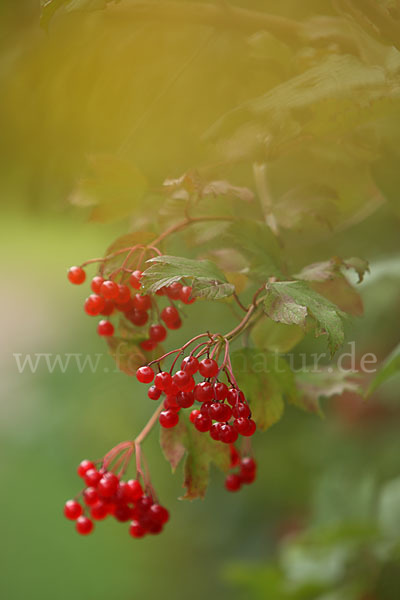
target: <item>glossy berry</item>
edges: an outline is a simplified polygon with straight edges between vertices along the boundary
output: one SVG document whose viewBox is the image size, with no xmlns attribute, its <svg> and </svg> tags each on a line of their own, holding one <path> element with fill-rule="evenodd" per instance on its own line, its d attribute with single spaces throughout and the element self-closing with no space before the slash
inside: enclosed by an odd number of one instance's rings
<svg viewBox="0 0 400 600">
<path fill-rule="evenodd" d="M 105 306 L 105 299 L 100 296 L 92 294 L 85 300 L 84 307 L 85 312 L 90 316 L 95 316 L 99 315 Z"/>
<path fill-rule="evenodd" d="M 149 337 L 152 341 L 159 342 L 160 342 L 165 340 L 167 336 L 167 332 L 164 326 L 160 325 L 152 325 L 149 330 Z"/>
<path fill-rule="evenodd" d="M 167 409 L 169 410 L 162 411 L 159 416 L 159 421 L 161 426 L 168 429 L 174 427 L 178 424 L 179 420 L 179 415 L 177 411 L 172 409 Z"/>
<path fill-rule="evenodd" d="M 81 535 L 87 535 L 91 533 L 94 527 L 92 520 L 85 516 L 81 516 L 77 519 L 76 524 L 76 528 L 77 532 Z"/>
<path fill-rule="evenodd" d="M 182 285 L 182 284 L 178 282 L 175 282 L 166 288 L 166 293 L 169 298 L 173 300 L 178 300 L 180 297 L 181 290 L 183 286 Z"/>
<path fill-rule="evenodd" d="M 170 324 L 176 322 L 180 320 L 179 312 L 177 310 L 174 306 L 167 306 L 162 310 L 161 315 L 161 319 L 166 323 L 167 327 L 170 327 Z"/>
<path fill-rule="evenodd" d="M 68 278 L 71 283 L 77 285 L 83 284 L 86 278 L 86 274 L 84 270 L 80 267 L 78 266 L 74 266 L 69 269 L 68 274 Z"/>
<path fill-rule="evenodd" d="M 106 472 L 102 477 L 97 485 L 97 491 L 100 496 L 104 498 L 109 498 L 117 492 L 119 483 L 119 478 L 114 473 L 110 472 Z"/>
<path fill-rule="evenodd" d="M 100 314 L 104 316 L 109 316 L 114 312 L 115 304 L 110 300 L 105 300 L 104 303 L 104 307 L 101 311 Z"/>
<path fill-rule="evenodd" d="M 150 383 L 153 381 L 154 377 L 154 372 L 152 368 L 148 366 L 143 366 L 136 370 L 136 376 L 139 382 L 144 383 Z"/>
<path fill-rule="evenodd" d="M 134 309 L 130 310 L 126 314 L 127 318 L 135 325 L 139 327 L 140 327 L 146 324 L 148 320 L 148 313 L 145 311 L 134 308 Z"/>
<path fill-rule="evenodd" d="M 220 441 L 221 441 L 225 443 L 234 443 L 237 439 L 238 438 L 238 434 L 234 427 L 228 424 L 222 424 L 220 430 Z"/>
<path fill-rule="evenodd" d="M 106 503 L 102 501 L 98 501 L 95 505 L 90 508 L 90 516 L 95 520 L 102 520 L 109 514 L 107 505 Z"/>
<path fill-rule="evenodd" d="M 198 371 L 199 365 L 199 361 L 193 356 L 189 356 L 185 358 L 184 358 L 181 365 L 181 369 L 185 371 L 190 375 L 194 375 Z"/>
<path fill-rule="evenodd" d="M 157 343 L 149 339 L 148 339 L 140 342 L 140 348 L 146 352 L 150 352 L 156 348 L 157 344 Z"/>
<path fill-rule="evenodd" d="M 148 389 L 148 395 L 149 399 L 154 400 L 158 400 L 160 397 L 162 393 L 163 392 L 154 385 Z"/>
<path fill-rule="evenodd" d="M 88 487 L 84 490 L 83 495 L 83 497 L 84 501 L 87 506 L 94 506 L 99 500 L 98 494 L 96 489 L 93 487 Z"/>
<path fill-rule="evenodd" d="M 182 326 L 182 322 L 180 318 L 178 319 L 170 322 L 166 322 L 167 327 L 172 330 L 176 330 L 178 329 Z"/>
<path fill-rule="evenodd" d="M 118 284 L 118 294 L 116 298 L 116 303 L 123 305 L 127 303 L 128 303 L 131 298 L 131 293 L 129 289 L 126 285 L 122 284 Z"/>
<path fill-rule="evenodd" d="M 242 483 L 246 484 L 250 484 L 254 482 L 256 478 L 256 471 L 244 472 L 241 471 L 240 474 L 240 478 Z"/>
<path fill-rule="evenodd" d="M 100 276 L 96 276 L 92 279 L 91 283 L 91 287 L 92 291 L 96 294 L 100 294 L 101 285 L 103 284 L 104 280 L 104 278 Z"/>
<path fill-rule="evenodd" d="M 177 386 L 181 391 L 185 386 L 189 384 L 190 380 L 190 376 L 186 371 L 180 370 L 175 373 L 173 377 L 173 381 Z"/>
<path fill-rule="evenodd" d="M 158 504 L 154 504 L 150 507 L 149 512 L 149 516 L 154 520 L 163 524 L 165 524 L 169 519 L 169 514 L 168 510 L 164 507 Z"/>
<path fill-rule="evenodd" d="M 171 380 L 171 384 L 166 387 L 165 392 L 168 395 L 174 395 L 176 396 L 180 390 L 179 389 L 176 384 L 172 381 Z"/>
<path fill-rule="evenodd" d="M 210 416 L 210 408 L 212 404 L 212 402 L 211 401 L 207 401 L 203 403 L 200 409 L 200 411 L 203 415 Z"/>
<path fill-rule="evenodd" d="M 187 408 L 191 407 L 194 403 L 194 396 L 193 392 L 189 391 L 190 392 L 181 391 L 177 394 L 176 399 L 176 401 L 178 405 L 182 408 Z"/>
<path fill-rule="evenodd" d="M 141 284 L 140 282 L 142 275 L 142 271 L 138 270 L 136 270 L 130 275 L 129 282 L 131 286 L 131 287 L 137 290 L 140 289 Z"/>
<path fill-rule="evenodd" d="M 104 298 L 112 300 L 116 300 L 118 296 L 119 292 L 118 284 L 113 281 L 109 280 L 105 280 L 101 286 L 100 291 L 101 294 Z"/>
<path fill-rule="evenodd" d="M 194 391 L 195 399 L 201 402 L 212 401 L 214 394 L 213 385 L 209 382 L 201 382 L 195 386 Z"/>
<path fill-rule="evenodd" d="M 194 421 L 194 425 L 198 431 L 203 432 L 209 431 L 212 425 L 212 420 L 207 416 L 201 413 L 196 416 L 196 417 Z"/>
<path fill-rule="evenodd" d="M 74 500 L 69 500 L 65 503 L 64 508 L 64 514 L 67 519 L 71 520 L 75 520 L 82 515 L 83 511 L 83 509 L 80 503 Z"/>
<path fill-rule="evenodd" d="M 209 411 L 210 418 L 219 422 L 225 422 L 230 420 L 232 416 L 232 411 L 229 405 L 219 402 L 215 402 L 211 404 Z"/>
<path fill-rule="evenodd" d="M 110 321 L 106 320 L 101 320 L 98 325 L 97 330 L 97 331 L 100 336 L 109 337 L 114 335 L 114 327 L 112 323 Z"/>
<path fill-rule="evenodd" d="M 241 472 L 254 472 L 256 469 L 256 461 L 251 457 L 244 457 L 240 462 L 240 466 Z"/>
<path fill-rule="evenodd" d="M 195 424 L 194 423 L 195 421 L 197 417 L 197 416 L 201 414 L 200 410 L 199 410 L 196 409 L 191 411 L 189 419 L 190 419 L 191 423 Z"/>
<path fill-rule="evenodd" d="M 86 473 L 89 469 L 94 469 L 95 467 L 94 463 L 92 461 L 85 459 L 86 460 L 82 460 L 77 469 L 77 472 L 78 476 L 83 478 Z"/>
<path fill-rule="evenodd" d="M 180 390 L 182 391 L 189 392 L 193 391 L 196 385 L 196 383 L 193 377 L 191 376 L 190 375 L 188 382 L 184 385 L 181 384 Z"/>
<path fill-rule="evenodd" d="M 210 431 L 210 435 L 213 440 L 218 441 L 220 440 L 220 430 L 221 424 L 219 423 L 215 423 L 211 426 Z"/>
<path fill-rule="evenodd" d="M 232 468 L 240 464 L 240 455 L 239 453 L 233 444 L 231 444 L 230 447 L 230 467 Z"/>
<path fill-rule="evenodd" d="M 195 303 L 195 298 L 191 298 L 192 291 L 192 287 L 190 286 L 183 286 L 180 291 L 180 295 L 179 297 L 180 299 L 183 303 L 188 305 L 193 303 L 194 301 Z"/>
<path fill-rule="evenodd" d="M 160 390 L 164 391 L 168 389 L 172 382 L 172 376 L 167 372 L 159 372 L 155 377 L 154 381 L 154 385 Z"/>
<path fill-rule="evenodd" d="M 139 500 L 143 495 L 143 490 L 141 485 L 138 480 L 128 480 L 125 485 L 123 489 L 123 493 L 124 499 L 128 502 L 135 502 Z"/>
<path fill-rule="evenodd" d="M 133 306 L 138 310 L 142 311 L 146 311 L 150 309 L 151 307 L 151 299 L 149 295 L 145 295 L 137 294 L 133 297 Z"/>
<path fill-rule="evenodd" d="M 218 364 L 215 360 L 208 358 L 206 358 L 199 362 L 199 371 L 202 376 L 206 378 L 211 378 L 218 374 L 219 367 L 218 369 Z"/>
<path fill-rule="evenodd" d="M 232 412 L 233 416 L 237 419 L 239 418 L 243 418 L 247 419 L 251 414 L 250 408 L 247 404 L 240 402 L 237 403 L 237 404 L 233 406 Z"/>
<path fill-rule="evenodd" d="M 232 387 L 228 389 L 227 398 L 227 400 L 233 407 L 238 401 L 243 402 L 245 401 L 243 393 L 239 390 L 235 388 Z"/>
<path fill-rule="evenodd" d="M 241 432 L 241 435 L 249 437 L 253 435 L 255 433 L 256 429 L 256 424 L 253 419 L 248 419 L 247 422 L 247 428 L 246 430 Z"/>
<path fill-rule="evenodd" d="M 88 469 L 85 474 L 84 476 L 84 480 L 87 487 L 96 487 L 102 476 L 102 474 L 94 468 L 92 469 Z"/>
<path fill-rule="evenodd" d="M 230 474 L 226 477 L 225 482 L 225 487 L 227 490 L 232 492 L 237 491 L 241 488 L 241 484 L 242 482 L 240 476 L 236 474 Z"/>
<path fill-rule="evenodd" d="M 144 536 L 146 532 L 146 529 L 141 525 L 139 521 L 135 520 L 131 522 L 129 530 L 130 535 L 135 538 L 140 538 Z"/>
<path fill-rule="evenodd" d="M 226 399 L 228 392 L 228 388 L 224 383 L 220 382 L 217 381 L 214 385 L 214 397 L 216 400 L 223 401 Z"/>
</svg>

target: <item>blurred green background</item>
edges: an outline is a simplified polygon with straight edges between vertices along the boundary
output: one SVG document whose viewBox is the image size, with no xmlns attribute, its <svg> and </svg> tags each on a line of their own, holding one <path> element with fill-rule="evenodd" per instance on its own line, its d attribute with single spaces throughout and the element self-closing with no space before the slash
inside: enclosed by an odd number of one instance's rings
<svg viewBox="0 0 400 600">
<path fill-rule="evenodd" d="M 90 154 L 117 152 L 125 142 L 128 156 L 157 183 L 207 161 L 209 146 L 198 142 L 202 132 L 226 110 L 278 83 L 283 74 L 276 67 L 248 70 L 244 38 L 223 33 L 207 45 L 197 61 L 163 97 L 162 109 L 138 119 L 183 62 L 207 36 L 207 28 L 146 24 L 135 27 L 112 10 L 88 15 L 72 13 L 57 17 L 47 33 L 40 29 L 38 2 L 3 0 L 0 6 L 1 149 L 1 207 L 0 240 L 2 263 L 1 425 L 1 502 L 0 593 L 5 600 L 88 598 L 128 600 L 138 597 L 196 598 L 301 598 L 395 600 L 400 597 L 397 542 L 400 531 L 400 484 L 388 488 L 388 482 L 400 477 L 398 379 L 390 380 L 368 404 L 351 395 L 325 403 L 327 417 L 324 421 L 289 407 L 281 423 L 255 438 L 255 454 L 259 463 L 258 483 L 235 495 L 224 492 L 222 474 L 215 472 L 205 502 L 180 502 L 182 473 L 171 476 L 169 466 L 160 455 L 156 431 L 145 445 L 159 499 L 170 509 L 172 517 L 162 536 L 135 541 L 116 522 L 103 522 L 94 535 L 81 540 L 62 516 L 62 504 L 78 490 L 76 466 L 83 457 L 98 458 L 119 441 L 132 438 L 152 412 L 135 380 L 117 371 L 80 307 L 86 291 L 67 285 L 66 267 L 102 253 L 114 237 L 125 232 L 128 224 L 88 222 L 86 212 L 71 206 L 68 200 Z M 362 256 L 371 262 L 371 276 L 360 287 L 366 315 L 352 324 L 347 339 L 357 341 L 358 353 L 375 352 L 381 361 L 397 344 L 400 310 L 398 201 L 394 196 L 395 214 L 385 205 L 350 229 L 315 237 L 310 243 L 296 246 L 295 262 L 301 265 L 337 254 Z M 35 373 L 18 373 L 14 353 L 104 353 L 98 371 L 80 373 L 72 361 L 67 371 L 49 373 L 42 362 Z M 223 307 L 198 303 L 189 309 L 193 317 L 182 332 L 171 335 L 171 347 L 205 329 L 229 329 L 233 318 Z M 329 1 L 246 2 L 246 7 L 264 8 L 299 18 L 333 12 Z M 317 537 L 310 542 L 292 542 L 296 533 L 305 531 Z M 237 183 L 246 183 L 246 170 L 239 166 Z M 321 347 L 312 340 L 301 347 L 306 352 Z M 392 170 L 386 180 L 393 185 Z"/>
</svg>

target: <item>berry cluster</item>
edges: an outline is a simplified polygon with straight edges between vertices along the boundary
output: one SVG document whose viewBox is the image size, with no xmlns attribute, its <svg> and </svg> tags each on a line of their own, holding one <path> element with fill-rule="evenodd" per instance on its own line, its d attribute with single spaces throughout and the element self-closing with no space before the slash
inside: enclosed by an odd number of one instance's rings
<svg viewBox="0 0 400 600">
<path fill-rule="evenodd" d="M 153 400 L 157 400 L 164 394 L 163 406 L 164 410 L 159 414 L 159 421 L 162 427 L 167 428 L 175 427 L 179 421 L 179 410 L 192 407 L 196 401 L 202 406 L 191 411 L 190 420 L 199 432 L 208 432 L 214 440 L 230 444 L 234 443 L 240 435 L 250 438 L 255 432 L 257 426 L 251 418 L 251 411 L 242 391 L 233 385 L 229 386 L 217 379 L 221 369 L 214 359 L 208 357 L 199 361 L 192 353 L 182 360 L 181 369 L 172 374 L 172 366 L 171 372 L 163 371 L 155 374 L 151 366 L 144 366 L 139 368 L 136 373 L 137 379 L 142 383 L 155 383 L 148 389 L 148 397 Z M 193 376 L 198 373 L 204 378 L 197 384 Z"/>
<path fill-rule="evenodd" d="M 84 305 L 85 312 L 91 316 L 104 316 L 108 318 L 100 321 L 96 330 L 100 336 L 109 337 L 114 335 L 115 328 L 109 318 L 114 313 L 120 312 L 135 326 L 139 328 L 147 327 L 148 323 L 151 319 L 156 320 L 147 330 L 147 336 L 140 344 L 143 351 L 153 351 L 159 343 L 165 340 L 167 336 L 167 329 L 175 330 L 180 328 L 182 324 L 180 313 L 172 301 L 180 301 L 185 304 L 192 304 L 196 299 L 191 298 L 192 288 L 176 282 L 155 292 L 157 296 L 166 296 L 171 302 L 160 311 L 154 295 L 144 294 L 139 293 L 141 286 L 142 271 L 136 270 L 129 273 L 123 272 L 120 282 L 116 282 L 113 278 L 105 279 L 100 275 L 95 276 L 91 282 L 91 289 L 93 293 L 86 298 Z M 86 273 L 82 267 L 74 266 L 69 269 L 68 278 L 71 283 L 78 285 L 82 284 L 86 279 Z"/>
<path fill-rule="evenodd" d="M 94 528 L 94 521 L 104 520 L 108 515 L 113 517 L 120 522 L 130 522 L 129 533 L 133 538 L 140 538 L 147 534 L 157 534 L 161 532 L 165 523 L 169 520 L 169 514 L 166 508 L 153 501 L 152 496 L 145 494 L 139 481 L 135 479 L 124 481 L 115 473 L 102 467 L 98 470 L 92 461 L 83 460 L 78 467 L 77 471 L 79 476 L 84 480 L 86 486 L 81 493 L 83 504 L 75 500 L 68 500 L 64 507 L 64 514 L 67 519 L 75 521 L 77 532 L 82 535 L 90 534 Z"/>
<path fill-rule="evenodd" d="M 241 488 L 242 484 L 249 484 L 253 483 L 256 477 L 256 471 L 257 467 L 255 459 L 251 457 L 240 457 L 234 446 L 231 452 L 231 468 L 238 467 L 237 472 L 230 473 L 225 480 L 225 486 L 226 490 L 233 492 L 237 491 Z"/>
</svg>

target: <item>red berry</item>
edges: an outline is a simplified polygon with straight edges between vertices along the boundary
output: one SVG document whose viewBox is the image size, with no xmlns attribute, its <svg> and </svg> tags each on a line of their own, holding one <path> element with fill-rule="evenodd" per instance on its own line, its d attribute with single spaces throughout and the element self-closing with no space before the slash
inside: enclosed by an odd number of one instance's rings
<svg viewBox="0 0 400 600">
<path fill-rule="evenodd" d="M 207 416 L 201 413 L 196 416 L 196 417 L 194 421 L 194 425 L 198 431 L 203 432 L 209 431 L 212 425 L 212 420 Z"/>
<path fill-rule="evenodd" d="M 167 410 L 171 409 L 177 411 L 178 411 L 182 408 L 178 405 L 176 395 L 167 395 L 163 403 L 164 408 Z"/>
<path fill-rule="evenodd" d="M 99 315 L 105 306 L 105 299 L 100 296 L 92 294 L 85 300 L 84 307 L 85 312 L 90 316 L 95 316 Z"/>
<path fill-rule="evenodd" d="M 190 375 L 189 380 L 184 386 L 181 386 L 181 391 L 189 392 L 193 391 L 196 385 L 196 383 L 193 377 L 191 376 Z"/>
<path fill-rule="evenodd" d="M 118 284 L 118 294 L 116 299 L 116 303 L 123 305 L 127 303 L 131 298 L 131 293 L 129 289 L 126 285 L 122 284 Z"/>
<path fill-rule="evenodd" d="M 149 295 L 134 294 L 136 295 L 133 298 L 133 304 L 136 309 L 142 311 L 146 311 L 151 308 L 151 299 Z"/>
<path fill-rule="evenodd" d="M 167 287 L 163 286 L 155 292 L 157 296 L 162 296 L 166 295 L 166 288 Z"/>
<path fill-rule="evenodd" d="M 240 463 L 240 455 L 239 453 L 233 444 L 231 444 L 230 447 L 230 467 L 232 468 L 236 466 Z"/>
<path fill-rule="evenodd" d="M 182 408 L 187 408 L 191 407 L 194 403 L 194 396 L 193 392 L 189 391 L 190 392 L 181 391 L 177 394 L 176 399 L 176 401 L 178 405 Z"/>
<path fill-rule="evenodd" d="M 86 486 L 91 487 L 96 487 L 102 476 L 102 474 L 94 468 L 92 469 L 88 469 L 84 476 L 84 479 Z"/>
<path fill-rule="evenodd" d="M 130 535 L 135 538 L 140 538 L 144 536 L 146 532 L 145 528 L 136 520 L 135 520 L 131 522 L 129 530 Z"/>
<path fill-rule="evenodd" d="M 77 285 L 83 284 L 86 278 L 86 274 L 84 270 L 80 267 L 78 266 L 74 266 L 69 269 L 68 274 L 68 278 L 71 283 Z"/>
<path fill-rule="evenodd" d="M 169 514 L 168 510 L 164 507 L 158 504 L 154 504 L 150 507 L 149 511 L 149 515 L 153 520 L 162 523 L 160 524 L 165 524 L 169 519 Z"/>
<path fill-rule="evenodd" d="M 199 361 L 193 356 L 189 356 L 185 358 L 184 358 L 181 365 L 181 369 L 185 371 L 191 375 L 193 375 L 198 372 L 199 365 Z"/>
<path fill-rule="evenodd" d="M 192 287 L 190 286 L 183 286 L 181 290 L 180 291 L 180 300 L 185 304 L 192 304 L 196 299 L 191 297 L 192 291 Z"/>
<path fill-rule="evenodd" d="M 177 385 L 180 390 L 190 383 L 190 376 L 186 371 L 180 370 L 175 373 L 173 377 L 173 382 Z"/>
<path fill-rule="evenodd" d="M 100 336 L 109 337 L 114 335 L 114 327 L 110 321 L 106 320 L 101 320 L 98 325 L 97 330 L 97 331 Z"/>
<path fill-rule="evenodd" d="M 211 428 L 210 431 L 210 435 L 215 441 L 219 441 L 220 439 L 220 430 L 221 424 L 219 423 L 214 423 Z"/>
<path fill-rule="evenodd" d="M 139 481 L 131 479 L 127 481 L 123 489 L 123 493 L 124 497 L 127 502 L 135 502 L 143 496 L 143 492 L 142 487 Z"/>
<path fill-rule="evenodd" d="M 64 508 L 64 514 L 67 519 L 71 520 L 75 520 L 82 515 L 83 511 L 83 509 L 80 503 L 74 500 L 69 500 L 65 503 Z"/>
<path fill-rule="evenodd" d="M 180 320 L 179 312 L 178 311 L 175 307 L 170 305 L 164 308 L 161 313 L 161 319 L 166 323 L 167 327 L 170 327 L 170 324 L 176 322 Z"/>
<path fill-rule="evenodd" d="M 169 388 L 172 382 L 172 378 L 169 372 L 159 372 L 155 377 L 154 381 L 154 385 L 160 390 L 164 391 Z"/>
<path fill-rule="evenodd" d="M 219 367 L 218 369 L 218 364 L 215 360 L 208 358 L 204 358 L 199 364 L 199 371 L 202 376 L 206 378 L 211 378 L 218 374 Z"/>
<path fill-rule="evenodd" d="M 244 396 L 242 392 L 236 388 L 232 387 L 228 389 L 227 397 L 227 401 L 233 406 L 239 401 L 241 402 L 245 402 L 245 400 Z"/>
<path fill-rule="evenodd" d="M 120 522 L 127 522 L 131 517 L 131 511 L 130 507 L 126 504 L 119 504 L 116 508 L 113 514 L 116 519 Z"/>
<path fill-rule="evenodd" d="M 217 381 L 214 385 L 214 397 L 216 400 L 223 401 L 227 398 L 228 391 L 228 387 L 223 383 Z"/>
<path fill-rule="evenodd" d="M 106 503 L 102 501 L 98 501 L 95 505 L 90 508 L 90 514 L 93 519 L 97 520 L 101 520 L 105 518 L 108 514 L 109 513 L 108 508 Z"/>
<path fill-rule="evenodd" d="M 179 415 L 177 411 L 172 409 L 168 409 L 168 410 L 163 411 L 160 413 L 159 420 L 161 426 L 168 429 L 174 427 L 178 424 L 179 420 Z"/>
<path fill-rule="evenodd" d="M 119 479 L 114 473 L 110 472 L 106 472 L 102 477 L 99 482 L 96 488 L 99 495 L 104 498 L 111 498 L 117 491 L 119 483 Z"/>
<path fill-rule="evenodd" d="M 157 343 L 151 340 L 148 339 L 146 340 L 141 341 L 139 345 L 140 345 L 141 349 L 145 351 L 146 352 L 150 352 L 156 348 L 157 344 Z"/>
<path fill-rule="evenodd" d="M 105 300 L 104 308 L 101 310 L 100 314 L 104 316 L 110 316 L 114 311 L 115 306 L 113 302 L 109 300 Z"/>
<path fill-rule="evenodd" d="M 130 275 L 129 282 L 132 288 L 136 289 L 140 289 L 141 284 L 140 282 L 142 275 L 142 271 L 138 270 L 136 270 Z"/>
<path fill-rule="evenodd" d="M 201 382 L 195 386 L 194 391 L 195 399 L 200 402 L 211 401 L 214 395 L 213 386 L 210 382 Z"/>
<path fill-rule="evenodd" d="M 255 433 L 256 429 L 256 423 L 251 419 L 247 419 L 248 423 L 246 431 L 242 431 L 241 434 L 241 435 L 249 437 L 253 435 Z"/>
<path fill-rule="evenodd" d="M 149 337 L 152 341 L 159 342 L 166 340 L 167 332 L 164 326 L 160 325 L 152 325 L 149 330 Z"/>
<path fill-rule="evenodd" d="M 165 389 L 165 393 L 168 395 L 174 395 L 176 396 L 180 390 L 179 389 L 176 384 L 172 381 L 171 380 L 171 384 Z"/>
<path fill-rule="evenodd" d="M 207 401 L 202 404 L 200 411 L 203 415 L 210 416 L 209 412 L 211 407 L 212 403 L 211 401 Z"/>
<path fill-rule="evenodd" d="M 148 389 L 148 397 L 152 400 L 158 400 L 160 397 L 162 393 L 163 392 L 154 385 Z"/>
<path fill-rule="evenodd" d="M 85 473 L 90 469 L 94 469 L 95 467 L 94 463 L 92 461 L 85 459 L 86 460 L 82 460 L 77 469 L 77 472 L 80 477 L 84 477 Z"/>
<path fill-rule="evenodd" d="M 180 328 L 182 326 L 182 322 L 181 319 L 178 319 L 178 320 L 171 322 L 166 323 L 168 328 L 172 330 L 176 330 Z"/>
<path fill-rule="evenodd" d="M 166 294 L 170 299 L 174 300 L 178 300 L 180 297 L 181 290 L 183 286 L 182 285 L 182 284 L 178 282 L 175 282 L 166 288 Z"/>
<path fill-rule="evenodd" d="M 90 506 L 94 506 L 98 501 L 99 500 L 97 490 L 93 487 L 88 487 L 84 490 L 83 494 L 83 498 L 86 505 Z"/>
<path fill-rule="evenodd" d="M 91 287 L 92 291 L 96 294 L 100 294 L 100 292 L 101 286 L 104 281 L 104 278 L 100 276 L 96 276 L 92 279 L 91 283 Z"/>
<path fill-rule="evenodd" d="M 113 300 L 117 299 L 119 292 L 118 284 L 113 281 L 109 280 L 105 280 L 107 281 L 104 281 L 102 285 L 101 284 L 100 292 L 103 297 L 107 299 Z"/>
<path fill-rule="evenodd" d="M 256 461 L 251 457 L 245 457 L 241 459 L 240 464 L 241 472 L 245 472 L 249 473 L 250 472 L 254 472 L 256 469 Z"/>
<path fill-rule="evenodd" d="M 233 406 L 232 412 L 233 416 L 237 419 L 241 417 L 247 419 L 251 414 L 250 408 L 247 404 L 240 402 Z"/>
<path fill-rule="evenodd" d="M 211 404 L 209 411 L 210 418 L 219 422 L 224 422 L 229 421 L 232 416 L 232 412 L 231 407 L 221 402 L 215 402 Z"/>
<path fill-rule="evenodd" d="M 230 474 L 226 477 L 225 482 L 225 488 L 229 491 L 233 492 L 239 490 L 241 486 L 241 479 L 239 475 L 235 474 Z"/>
<path fill-rule="evenodd" d="M 194 423 L 195 421 L 197 417 L 197 416 L 201 414 L 200 410 L 199 410 L 196 409 L 191 411 L 189 419 L 190 419 L 191 423 L 195 424 Z"/>
<path fill-rule="evenodd" d="M 81 535 L 86 535 L 90 534 L 94 527 L 92 520 L 85 516 L 81 516 L 77 519 L 76 524 L 76 528 L 77 532 Z"/>
<path fill-rule="evenodd" d="M 136 370 L 136 376 L 139 382 L 144 383 L 150 383 L 153 381 L 154 377 L 154 372 L 152 368 L 148 366 L 143 366 Z"/>
<path fill-rule="evenodd" d="M 242 472 L 241 470 L 240 476 L 241 482 L 245 484 L 249 484 L 253 483 L 256 478 L 256 473 L 255 471 L 247 472 Z"/>
<path fill-rule="evenodd" d="M 228 424 L 222 424 L 220 430 L 220 441 L 221 441 L 225 443 L 234 443 L 237 439 L 238 438 L 238 434 L 234 427 Z"/>
<path fill-rule="evenodd" d="M 126 313 L 127 318 L 135 325 L 139 327 L 144 325 L 146 324 L 148 320 L 148 316 L 147 312 L 139 310 L 135 308 Z"/>
</svg>

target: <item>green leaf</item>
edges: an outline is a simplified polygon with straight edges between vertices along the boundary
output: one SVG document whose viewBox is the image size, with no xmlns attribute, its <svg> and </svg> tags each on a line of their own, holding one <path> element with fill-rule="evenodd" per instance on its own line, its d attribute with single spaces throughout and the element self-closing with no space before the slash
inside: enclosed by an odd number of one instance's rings
<svg viewBox="0 0 400 600">
<path fill-rule="evenodd" d="M 333 279 L 322 282 L 311 282 L 310 287 L 315 291 L 338 307 L 344 312 L 354 316 L 362 316 L 364 312 L 364 307 L 362 299 L 358 292 L 349 282 L 345 276 L 341 275 Z"/>
<path fill-rule="evenodd" d="M 142 278 L 143 287 L 145 292 L 153 293 L 160 289 L 184 278 L 191 281 L 193 288 L 192 296 L 213 300 L 228 297 L 234 293 L 234 286 L 227 281 L 224 275 L 214 263 L 208 260 L 196 260 L 179 257 L 163 255 L 146 261 L 153 264 L 144 271 Z"/>
<path fill-rule="evenodd" d="M 268 283 L 266 287 L 268 293 L 264 302 L 264 309 L 267 315 L 275 321 L 290 324 L 305 326 L 307 314 L 316 321 L 315 335 L 327 334 L 329 347 L 332 355 L 343 342 L 344 338 L 343 320 L 345 315 L 339 308 L 309 287 L 306 283 L 299 281 L 287 281 L 283 282 Z"/>
<path fill-rule="evenodd" d="M 230 455 L 229 446 L 220 442 L 214 440 L 208 435 L 197 431 L 194 426 L 188 425 L 187 430 L 187 455 L 184 470 L 184 485 L 186 492 L 182 499 L 187 499 L 192 500 L 196 498 L 204 498 L 209 479 L 210 464 L 214 464 L 223 471 L 228 471 L 230 464 Z"/>
<path fill-rule="evenodd" d="M 287 362 L 277 354 L 268 353 L 257 349 L 244 348 L 233 353 L 231 357 L 233 369 L 239 385 L 243 391 L 251 407 L 252 415 L 259 429 L 266 430 L 281 419 L 284 411 L 284 398 L 292 402 L 297 394 L 293 374 Z"/>
<path fill-rule="evenodd" d="M 267 318 L 258 321 L 251 331 L 251 337 L 257 347 L 271 352 L 282 353 L 288 352 L 298 344 L 304 336 L 304 332 L 298 325 L 288 325 L 283 323 L 279 323 Z"/>
<path fill-rule="evenodd" d="M 321 398 L 328 398 L 341 395 L 346 391 L 360 393 L 361 389 L 359 385 L 350 379 L 347 372 L 329 367 L 329 368 L 313 372 L 302 372 L 295 375 L 296 386 L 299 393 L 293 399 L 292 403 L 303 410 L 323 416 L 323 413 L 320 404 Z M 354 379 L 355 375 L 350 375 Z"/>
<path fill-rule="evenodd" d="M 108 222 L 123 218 L 131 214 L 143 198 L 148 188 L 148 183 L 145 177 L 131 162 L 112 155 L 98 155 L 90 157 L 90 176 L 81 180 L 70 198 L 72 204 L 83 207 L 92 207 L 91 220 L 99 222 Z"/>
<path fill-rule="evenodd" d="M 188 446 L 188 435 L 186 423 L 182 418 L 175 427 L 168 429 L 161 427 L 160 430 L 160 445 L 165 458 L 171 465 L 172 472 L 174 472 L 184 456 Z"/>
<path fill-rule="evenodd" d="M 384 383 L 390 378 L 397 374 L 400 370 L 400 343 L 386 359 L 371 382 L 366 395 L 369 396 L 374 392 Z"/>
<path fill-rule="evenodd" d="M 369 267 L 368 262 L 362 259 L 358 258 L 342 259 L 338 257 L 333 257 L 330 260 L 311 264 L 303 268 L 300 273 L 294 275 L 294 278 L 306 281 L 321 282 L 333 279 L 340 276 L 342 267 L 355 270 L 359 277 L 359 282 L 362 282 L 366 272 L 369 272 Z"/>
</svg>

